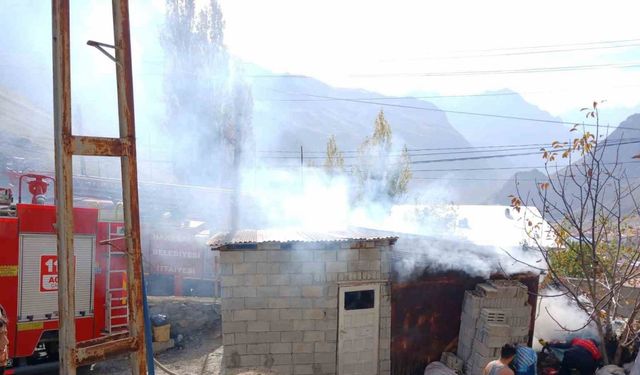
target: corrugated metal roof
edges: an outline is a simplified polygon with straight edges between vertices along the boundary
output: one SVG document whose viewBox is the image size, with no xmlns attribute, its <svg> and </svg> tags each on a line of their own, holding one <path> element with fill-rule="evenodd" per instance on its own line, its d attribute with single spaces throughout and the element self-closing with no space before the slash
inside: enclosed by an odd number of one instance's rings
<svg viewBox="0 0 640 375">
<path fill-rule="evenodd" d="M 376 231 L 366 231 L 361 229 L 317 232 L 313 231 L 285 229 L 269 229 L 265 230 L 241 230 L 233 232 L 225 232 L 219 233 L 213 236 L 208 240 L 207 244 L 213 248 L 218 248 L 229 245 L 268 243 L 320 242 L 368 241 L 371 240 L 397 240 L 397 236 L 384 235 Z"/>
</svg>

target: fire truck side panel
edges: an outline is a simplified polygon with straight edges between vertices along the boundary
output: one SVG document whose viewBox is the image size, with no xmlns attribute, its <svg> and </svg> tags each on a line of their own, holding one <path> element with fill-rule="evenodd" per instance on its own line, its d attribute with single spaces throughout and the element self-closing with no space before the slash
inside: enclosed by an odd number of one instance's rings
<svg viewBox="0 0 640 375">
<path fill-rule="evenodd" d="M 31 356 L 44 332 L 58 330 L 58 322 L 54 315 L 51 319 L 43 315 L 57 310 L 57 291 L 41 292 L 42 281 L 41 272 L 52 263 L 46 264 L 51 258 L 43 259 L 44 252 L 49 255 L 57 255 L 55 230 L 56 212 L 55 206 L 24 204 L 17 204 L 18 232 L 14 234 L 15 241 L 19 243 L 18 249 L 13 252 L 18 257 L 23 257 L 17 260 L 19 274 L 16 280 L 14 300 L 10 304 L 13 309 L 9 317 L 18 323 L 14 330 L 15 334 L 12 344 L 15 348 L 12 358 Z M 93 280 L 95 251 L 97 243 L 96 233 L 97 229 L 98 210 L 90 208 L 74 208 L 74 237 L 76 264 L 76 341 L 85 341 L 96 337 L 94 317 L 92 316 L 94 287 L 95 285 Z M 45 300 L 37 305 L 30 302 L 33 293 L 46 294 Z M 25 276 L 25 284 L 22 289 L 17 281 Z M 29 275 L 38 277 L 36 281 L 32 278 L 27 280 Z M 96 305 L 96 309 L 104 309 L 104 305 Z M 80 311 L 84 311 L 85 317 L 78 316 Z M 33 315 L 32 320 L 27 319 L 26 315 Z M 22 299 L 20 294 L 20 290 L 24 291 Z"/>
<path fill-rule="evenodd" d="M 57 275 L 56 236 L 51 234 L 24 234 L 20 235 L 20 281 L 18 320 L 23 321 L 49 320 L 55 317 L 58 310 L 57 291 Z M 75 292 L 76 298 L 76 316 L 93 316 L 93 264 L 95 239 L 93 236 L 75 235 L 74 241 L 76 272 Z"/>
<path fill-rule="evenodd" d="M 19 226 L 20 233 L 50 233 L 55 234 L 55 229 L 53 225 L 56 221 L 56 211 L 55 206 L 24 204 L 17 204 L 17 215 L 20 219 Z M 74 234 L 86 234 L 95 235 L 98 216 L 98 210 L 91 208 L 74 208 Z"/>
<path fill-rule="evenodd" d="M 8 330 L 9 346 L 9 356 L 12 357 L 15 351 L 16 329 L 17 304 L 16 304 L 18 293 L 18 219 L 14 217 L 0 217 L 0 282 L 1 288 L 0 299 L 0 303 L 6 310 L 9 320 Z"/>
<path fill-rule="evenodd" d="M 49 321 L 27 322 L 18 323 L 17 329 L 19 341 L 17 342 L 16 351 L 13 356 L 17 358 L 22 357 L 27 357 L 33 354 L 35 348 L 44 332 L 49 331 L 58 331 L 58 320 L 51 320 Z M 93 324 L 93 317 L 87 317 L 83 318 L 76 318 L 76 341 L 85 341 L 93 338 L 92 332 Z"/>
</svg>

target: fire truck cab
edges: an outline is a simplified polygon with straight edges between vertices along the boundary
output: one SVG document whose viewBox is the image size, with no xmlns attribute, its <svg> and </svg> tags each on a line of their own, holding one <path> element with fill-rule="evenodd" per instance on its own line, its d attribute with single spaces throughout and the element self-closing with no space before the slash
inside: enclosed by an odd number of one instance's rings
<svg viewBox="0 0 640 375">
<path fill-rule="evenodd" d="M 58 292 L 56 222 L 56 208 L 49 188 L 54 180 L 48 176 L 31 174 L 20 176 L 17 194 L 19 199 L 14 203 L 14 192 L 8 188 L 0 188 L 0 285 L 2 289 L 0 303 L 8 314 L 9 344 L 8 348 L 10 361 L 7 373 L 11 374 L 42 373 L 54 369 L 58 360 Z M 126 254 L 122 220 L 117 216 L 117 205 L 115 210 L 104 210 L 99 207 L 74 207 L 75 293 L 76 338 L 78 342 L 120 333 L 127 330 L 128 310 L 126 295 Z M 31 195 L 29 203 L 22 201 L 23 182 Z"/>
</svg>

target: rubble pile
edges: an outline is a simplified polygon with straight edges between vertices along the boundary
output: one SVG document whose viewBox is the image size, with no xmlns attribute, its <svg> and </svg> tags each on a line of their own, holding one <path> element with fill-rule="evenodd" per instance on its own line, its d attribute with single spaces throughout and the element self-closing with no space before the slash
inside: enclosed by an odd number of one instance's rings
<svg viewBox="0 0 640 375">
<path fill-rule="evenodd" d="M 464 369 L 467 374 L 480 374 L 489 362 L 499 357 L 501 348 L 505 343 L 524 344 L 528 342 L 531 317 L 531 307 L 528 303 L 528 288 L 520 282 L 507 280 L 488 281 L 477 286 L 475 290 L 465 292 L 457 352 L 457 356 L 464 362 Z"/>
<path fill-rule="evenodd" d="M 179 334 L 187 336 L 200 333 L 204 330 L 213 330 L 221 325 L 221 320 L 220 301 L 214 298 L 198 297 L 184 297 L 170 296 L 166 297 L 148 296 L 149 309 L 152 316 L 159 314 L 166 315 L 167 321 L 171 326 L 171 331 L 174 336 Z"/>
</svg>

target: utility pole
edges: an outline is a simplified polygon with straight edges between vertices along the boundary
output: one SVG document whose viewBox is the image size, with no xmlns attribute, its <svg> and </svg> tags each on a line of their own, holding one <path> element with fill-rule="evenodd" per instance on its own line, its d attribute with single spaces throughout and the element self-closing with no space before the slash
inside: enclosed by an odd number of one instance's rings
<svg viewBox="0 0 640 375">
<path fill-rule="evenodd" d="M 240 127 L 240 123 L 236 117 L 235 120 L 234 140 L 233 161 L 233 182 L 233 187 L 230 217 L 230 232 L 233 233 L 238 229 L 239 217 L 239 204 L 241 185 L 241 178 L 240 173 L 243 143 L 242 130 Z"/>
<path fill-rule="evenodd" d="M 301 187 L 303 190 L 304 186 L 304 156 L 303 147 L 301 144 L 300 149 L 300 159 L 301 177 Z"/>
</svg>

